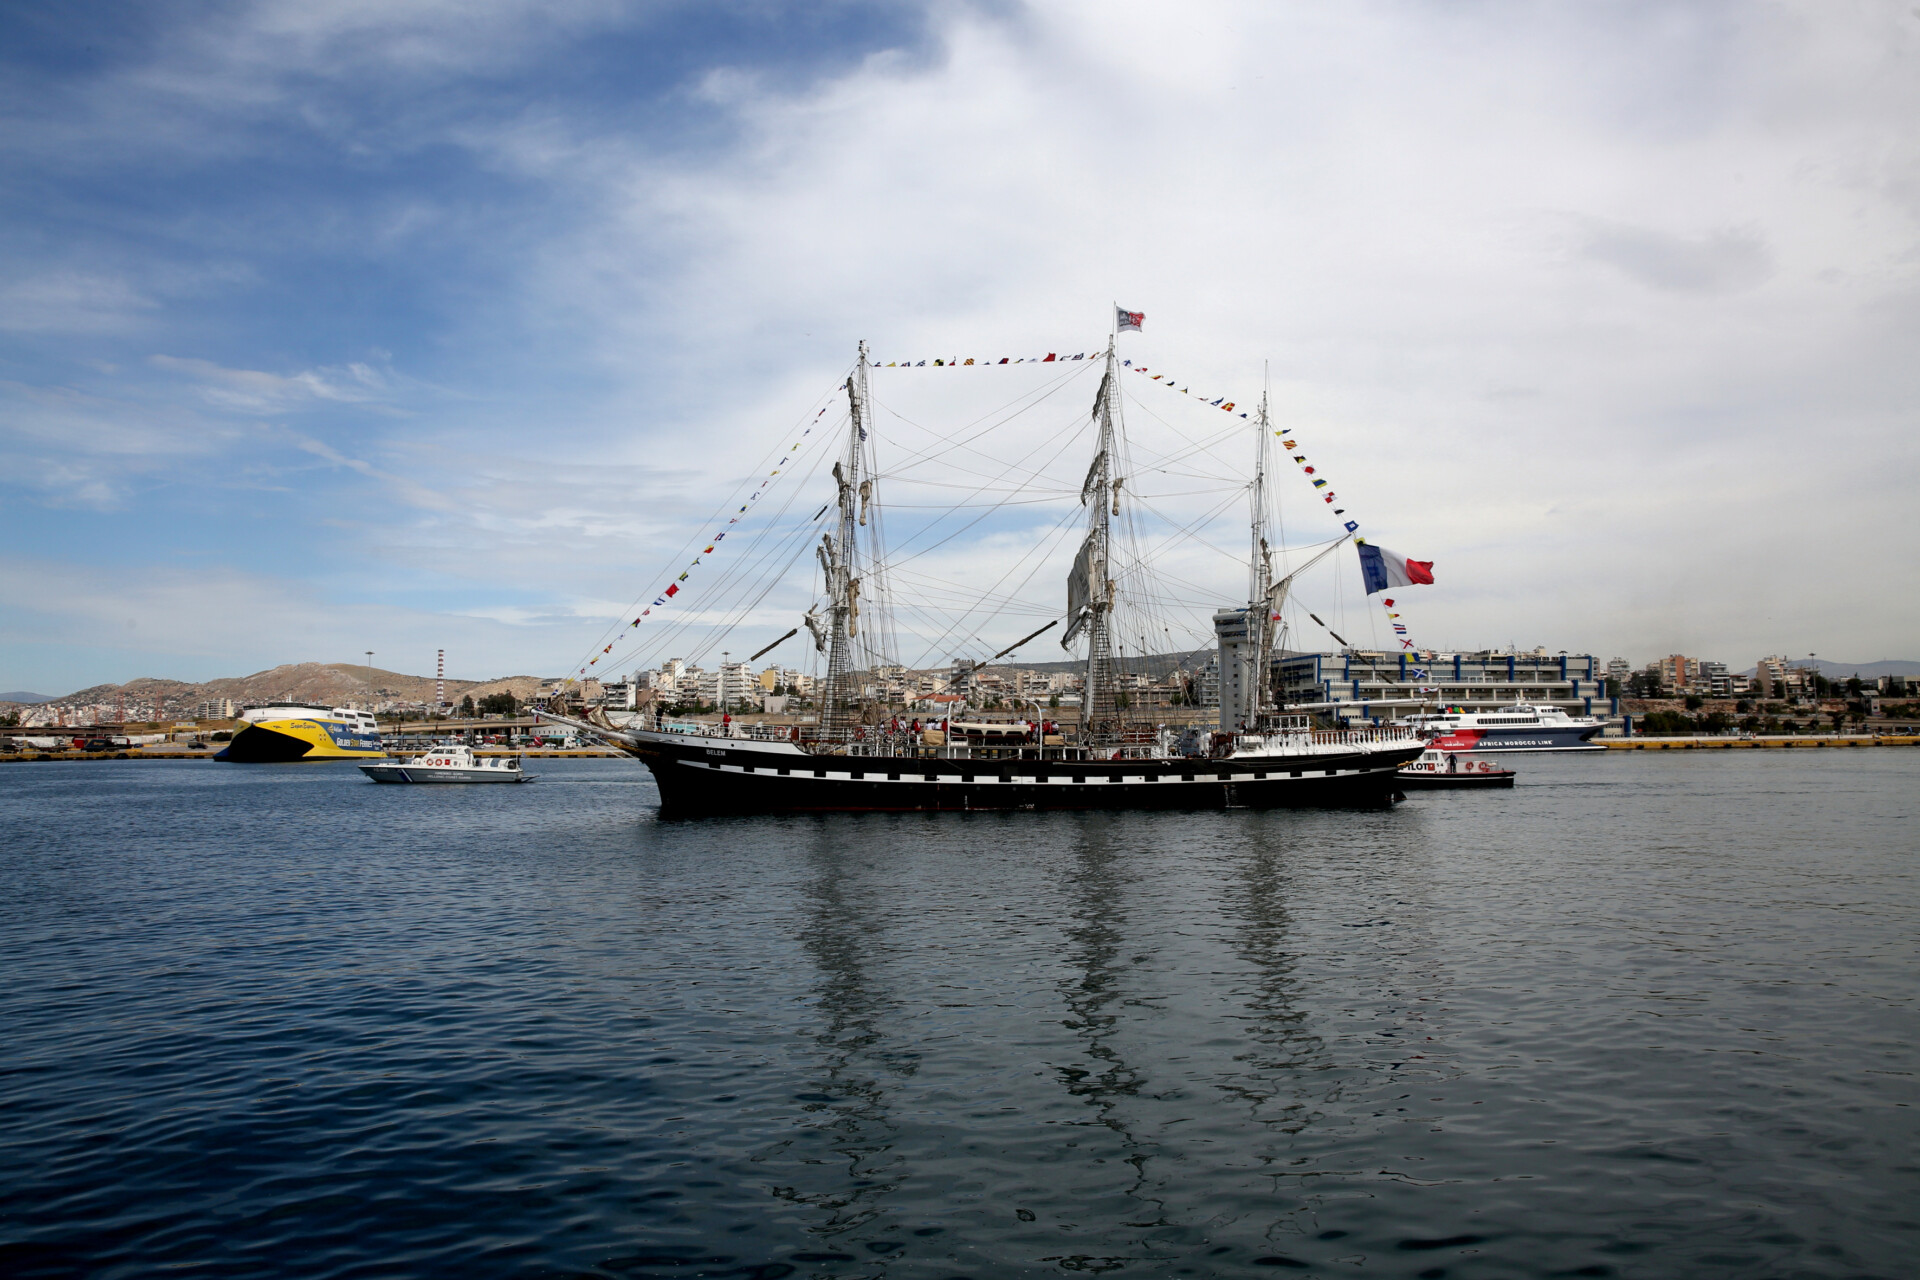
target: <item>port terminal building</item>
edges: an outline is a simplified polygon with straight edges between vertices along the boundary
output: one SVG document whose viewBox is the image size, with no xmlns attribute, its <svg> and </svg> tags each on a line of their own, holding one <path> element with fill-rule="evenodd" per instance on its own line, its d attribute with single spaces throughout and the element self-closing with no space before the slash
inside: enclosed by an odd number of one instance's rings
<svg viewBox="0 0 1920 1280">
<path fill-rule="evenodd" d="M 1593 656 L 1535 651 L 1487 651 L 1452 653 L 1349 650 L 1336 653 L 1286 653 L 1274 660 L 1276 686 L 1287 709 L 1312 710 L 1354 727 L 1386 721 L 1440 707 L 1457 707 L 1470 712 L 1492 711 L 1518 703 L 1557 706 L 1570 715 L 1609 718 L 1619 715 L 1618 700 L 1607 697 L 1605 667 Z"/>
</svg>

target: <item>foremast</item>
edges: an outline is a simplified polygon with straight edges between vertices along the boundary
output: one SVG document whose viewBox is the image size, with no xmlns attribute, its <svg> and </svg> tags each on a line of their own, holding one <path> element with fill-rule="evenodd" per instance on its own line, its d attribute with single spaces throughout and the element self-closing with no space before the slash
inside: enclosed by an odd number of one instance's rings
<svg viewBox="0 0 1920 1280">
<path fill-rule="evenodd" d="M 864 488 L 859 471 L 869 403 L 867 382 L 868 348 L 862 340 L 855 372 L 847 380 L 850 414 L 844 456 L 834 464 L 833 475 L 838 485 L 838 517 L 835 532 L 824 534 L 819 549 L 829 600 L 828 662 L 820 715 L 820 740 L 844 744 L 852 739 L 862 716 L 854 649 L 859 627 L 858 505 Z"/>
</svg>

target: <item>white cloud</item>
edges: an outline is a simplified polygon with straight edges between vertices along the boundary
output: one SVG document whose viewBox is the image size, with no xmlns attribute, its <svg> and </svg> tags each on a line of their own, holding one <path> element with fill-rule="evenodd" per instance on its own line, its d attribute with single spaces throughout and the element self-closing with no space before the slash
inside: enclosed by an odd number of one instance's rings
<svg viewBox="0 0 1920 1280">
<path fill-rule="evenodd" d="M 54 333 L 77 334 L 112 332 L 125 329 L 146 318 L 160 304 L 124 277 L 76 270 L 56 270 L 30 275 L 0 284 L 0 330 L 21 333 Z"/>
<path fill-rule="evenodd" d="M 287 375 L 254 370 L 226 368 L 206 360 L 157 354 L 149 358 L 154 367 L 197 380 L 208 403 L 218 408 L 262 414 L 276 414 L 322 402 L 371 406 L 379 403 L 388 383 L 379 372 L 362 363 L 351 363 L 340 369 L 310 369 Z"/>
<path fill-rule="evenodd" d="M 1695 240 L 1646 228 L 1590 221 L 1583 253 L 1591 259 L 1608 264 L 1651 288 L 1681 292 L 1728 293 L 1758 288 L 1773 272 L 1772 258 L 1764 238 L 1754 232 L 1723 227 Z"/>
<path fill-rule="evenodd" d="M 503 138 L 503 153 L 562 184 L 577 179 L 604 216 L 584 233 L 548 245 L 532 287 L 543 311 L 585 313 L 601 361 L 651 380 L 657 355 L 715 390 L 706 423 L 768 421 L 800 363 L 825 373 L 858 335 L 877 338 L 885 356 L 999 353 L 1087 340 L 1112 297 L 1150 312 L 1141 351 L 1196 382 L 1249 395 L 1271 357 L 1278 408 L 1376 537 L 1440 561 L 1443 585 L 1411 606 L 1422 639 L 1449 644 L 1533 643 L 1634 653 L 1680 645 L 1743 661 L 1791 625 L 1824 650 L 1911 648 L 1913 569 L 1853 568 L 1831 539 L 1842 525 L 1890 540 L 1903 567 L 1916 549 L 1902 502 L 1859 478 L 1871 458 L 1910 474 L 1914 452 L 1894 426 L 1917 390 L 1911 297 L 1920 284 L 1909 131 L 1920 91 L 1888 65 L 1862 20 L 1836 39 L 1813 10 L 1786 5 L 1717 10 L 1709 21 L 1652 12 L 1425 8 L 1226 7 L 1181 14 L 1150 6 L 1054 6 L 1005 24 L 950 14 L 943 61 L 928 69 L 885 57 L 798 97 L 735 74 L 710 77 L 704 92 L 743 122 L 745 146 L 698 162 L 656 160 L 614 137 Z M 648 450 L 689 446 L 695 422 L 666 421 L 645 437 Z"/>
</svg>

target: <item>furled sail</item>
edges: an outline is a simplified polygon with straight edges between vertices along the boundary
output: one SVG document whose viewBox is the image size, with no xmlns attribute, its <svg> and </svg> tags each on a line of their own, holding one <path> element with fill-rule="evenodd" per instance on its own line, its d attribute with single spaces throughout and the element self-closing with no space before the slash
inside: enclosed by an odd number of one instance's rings
<svg viewBox="0 0 1920 1280">
<path fill-rule="evenodd" d="M 1103 450 L 1095 458 L 1083 483 L 1081 502 L 1085 506 L 1092 495 L 1101 491 L 1103 484 L 1102 477 L 1107 457 Z"/>
<path fill-rule="evenodd" d="M 1068 626 L 1061 640 L 1062 648 L 1069 647 L 1087 621 L 1093 603 L 1096 578 L 1096 539 L 1090 534 L 1077 554 L 1067 582 L 1068 606 Z"/>
</svg>

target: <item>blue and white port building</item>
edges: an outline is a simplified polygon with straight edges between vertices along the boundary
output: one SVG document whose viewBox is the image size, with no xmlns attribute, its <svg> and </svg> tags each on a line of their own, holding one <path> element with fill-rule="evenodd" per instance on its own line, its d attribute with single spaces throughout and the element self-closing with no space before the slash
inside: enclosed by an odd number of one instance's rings
<svg viewBox="0 0 1920 1280">
<path fill-rule="evenodd" d="M 1355 649 L 1331 653 L 1297 652 L 1283 654 L 1273 659 L 1278 690 L 1287 709 L 1308 709 L 1354 727 L 1396 719 L 1438 706 L 1458 707 L 1468 712 L 1488 712 L 1519 703 L 1558 707 L 1571 716 L 1618 717 L 1618 700 L 1607 696 L 1604 666 L 1591 654 L 1550 653 L 1545 650 L 1399 653 Z"/>
</svg>

